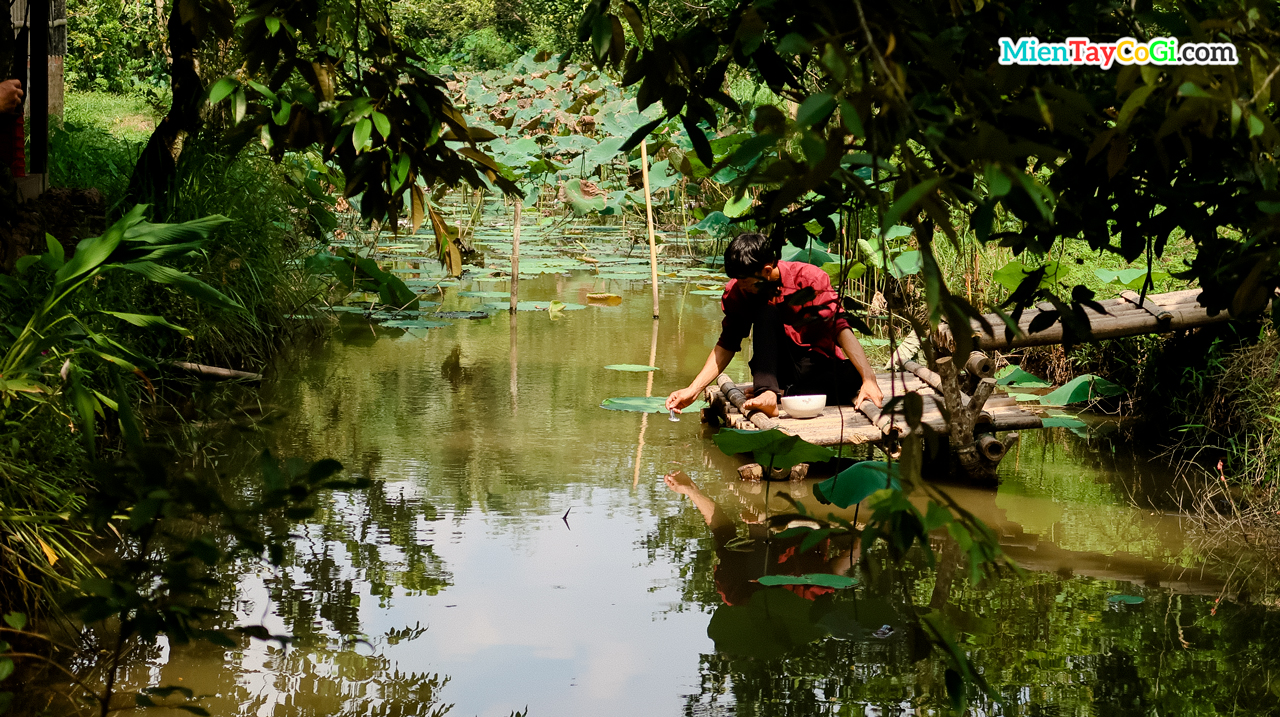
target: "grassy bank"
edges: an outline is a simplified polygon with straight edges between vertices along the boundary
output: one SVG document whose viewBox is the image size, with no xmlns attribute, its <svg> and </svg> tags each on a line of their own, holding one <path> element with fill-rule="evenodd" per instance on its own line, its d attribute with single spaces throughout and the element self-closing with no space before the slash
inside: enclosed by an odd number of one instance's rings
<svg viewBox="0 0 1280 717">
<path fill-rule="evenodd" d="M 300 260 L 319 234 L 309 211 L 314 198 L 299 188 L 307 170 L 300 160 L 273 163 L 256 144 L 231 156 L 216 142 L 197 137 L 186 141 L 173 192 L 172 212 L 148 217 L 156 223 L 180 223 L 220 214 L 228 219 L 197 245 L 162 251 L 150 263 L 157 268 L 105 272 L 66 297 L 49 318 L 62 328 L 26 360 L 39 394 L 6 383 L 0 449 L 0 612 L 40 613 L 51 602 L 46 598 L 70 582 L 92 573 L 90 530 L 71 518 L 96 487 L 85 472 L 90 459 L 115 456 L 120 436 L 113 407 L 121 386 L 143 416 L 198 418 L 195 380 L 166 366 L 176 360 L 255 371 L 265 368 L 277 348 L 311 323 L 289 317 L 305 311 L 317 288 Z M 127 194 L 132 168 L 162 110 L 143 98 L 95 93 L 70 93 L 64 122 L 51 131 L 50 180 L 52 187 L 74 189 L 87 221 L 95 225 L 83 235 L 95 236 L 132 209 Z M 55 293 L 55 274 L 63 259 L 50 255 L 21 260 L 14 275 L 6 278 L 0 309 L 7 324 L 19 327 Z M 76 240 L 58 236 L 65 248 L 69 260 Z M 206 288 L 172 278 L 175 270 Z M 92 450 L 85 432 L 99 434 Z M 58 372 L 64 355 L 73 359 Z M 79 333 L 61 332 L 74 325 Z"/>
</svg>

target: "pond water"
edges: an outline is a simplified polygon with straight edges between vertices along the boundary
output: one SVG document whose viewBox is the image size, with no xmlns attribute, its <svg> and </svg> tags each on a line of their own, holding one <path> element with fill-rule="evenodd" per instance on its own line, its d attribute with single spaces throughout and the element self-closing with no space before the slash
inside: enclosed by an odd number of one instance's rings
<svg viewBox="0 0 1280 717">
<path fill-rule="evenodd" d="M 288 413 L 258 438 L 227 450 L 224 468 L 268 445 L 279 455 L 335 459 L 375 484 L 370 490 L 326 496 L 320 513 L 300 526 L 284 571 L 246 567 L 224 605 L 242 620 L 299 636 L 288 650 L 256 641 L 231 651 L 210 647 L 165 648 L 129 669 L 128 683 L 189 686 L 214 715 L 536 715 L 855 715 L 940 714 L 947 703 L 943 658 L 906 627 L 902 616 L 934 610 L 945 616 L 1002 703 L 978 701 L 975 714 L 1072 715 L 1277 714 L 1280 710 L 1280 624 L 1276 610 L 1232 601 L 1184 537 L 1186 525 L 1164 505 L 1161 470 L 1137 467 L 1120 446 L 1058 429 L 1025 432 L 1003 463 L 999 490 L 952 489 L 953 496 L 991 526 L 1024 574 L 971 582 L 961 558 L 939 537 L 936 571 L 916 555 L 898 568 L 876 558 L 858 586 L 832 594 L 753 584 L 769 555 L 738 537 L 761 537 L 769 517 L 793 511 L 779 491 L 822 514 L 807 483 L 739 484 L 735 460 L 719 453 L 695 414 L 679 420 L 599 409 L 606 397 L 664 395 L 693 377 L 716 339 L 720 314 L 715 296 L 695 295 L 696 284 L 666 283 L 655 334 L 647 285 L 577 273 L 521 280 L 521 298 L 587 304 L 586 293 L 604 290 L 623 296 L 621 304 L 561 312 L 507 312 L 419 332 L 382 329 L 348 314 L 330 339 L 296 348 L 281 358 L 261 400 Z M 457 296 L 458 291 L 506 291 L 504 282 L 464 282 L 443 294 L 444 310 L 468 310 L 494 298 Z M 667 489 L 661 476 L 677 469 L 686 472 L 706 496 L 701 504 Z M 659 365 L 654 374 L 606 371 L 605 364 Z M 855 557 L 833 544 L 834 564 Z"/>
</svg>

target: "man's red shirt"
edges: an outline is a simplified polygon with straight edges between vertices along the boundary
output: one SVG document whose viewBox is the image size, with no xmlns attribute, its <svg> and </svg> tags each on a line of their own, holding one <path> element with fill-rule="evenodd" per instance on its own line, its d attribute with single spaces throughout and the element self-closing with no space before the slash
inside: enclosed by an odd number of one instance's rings
<svg viewBox="0 0 1280 717">
<path fill-rule="evenodd" d="M 721 304 L 724 314 L 718 345 L 735 353 L 741 349 L 741 341 L 749 335 L 756 315 L 765 305 L 777 305 L 782 316 L 786 335 L 798 346 L 816 351 L 828 357 L 842 360 L 846 358 L 838 345 L 837 338 L 841 331 L 851 326 L 839 312 L 837 292 L 832 287 L 829 275 L 819 267 L 801 262 L 780 261 L 777 265 L 781 275 L 781 288 L 778 294 L 767 300 L 762 296 L 744 291 L 736 278 L 727 283 Z M 792 296 L 806 288 L 813 288 L 813 295 L 807 299 Z"/>
</svg>

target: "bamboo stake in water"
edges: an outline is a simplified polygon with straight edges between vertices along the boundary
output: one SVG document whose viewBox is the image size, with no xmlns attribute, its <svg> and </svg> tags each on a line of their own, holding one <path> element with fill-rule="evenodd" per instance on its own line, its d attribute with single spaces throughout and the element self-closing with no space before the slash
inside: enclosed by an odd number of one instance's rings
<svg viewBox="0 0 1280 717">
<path fill-rule="evenodd" d="M 645 198 L 647 231 L 650 255 L 653 304 L 653 319 L 659 319 L 659 300 L 655 242 L 652 203 L 648 168 L 647 151 L 647 140 L 642 140 L 641 144 L 642 174 L 644 194 Z"/>
<path fill-rule="evenodd" d="M 510 303 L 510 310 L 513 316 L 517 309 L 518 299 L 519 245 L 522 207 L 523 201 L 518 195 L 515 200 L 512 253 L 511 260 Z"/>
<path fill-rule="evenodd" d="M 647 428 L 648 412 L 642 414 L 640 430 L 634 468 L 633 487 L 638 486 L 643 450 L 645 443 L 644 439 Z M 655 365 L 658 333 L 658 322 L 655 316 L 651 338 L 651 348 L 649 356 L 649 366 Z M 651 397 L 654 379 L 654 371 L 648 371 L 645 398 Z"/>
</svg>

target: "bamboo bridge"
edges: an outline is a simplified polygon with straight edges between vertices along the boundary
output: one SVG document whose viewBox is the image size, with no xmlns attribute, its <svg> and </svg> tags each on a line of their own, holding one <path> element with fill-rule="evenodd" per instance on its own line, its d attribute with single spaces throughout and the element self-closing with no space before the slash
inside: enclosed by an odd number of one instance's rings
<svg viewBox="0 0 1280 717">
<path fill-rule="evenodd" d="M 936 372 L 914 361 L 914 349 L 894 353 L 893 371 L 876 375 L 886 403 L 913 391 L 923 398 L 922 424 L 947 437 L 954 459 L 969 476 L 991 475 L 1007 449 L 997 433 L 1043 427 L 1041 416 L 995 388 L 993 352 L 1062 343 L 1064 329 L 1058 320 L 1032 333 L 1030 327 L 1043 313 L 1056 310 L 1049 304 L 1040 304 L 1022 313 L 1014 332 L 995 314 L 984 316 L 991 330 L 975 319 L 969 326 L 976 350 L 961 363 L 960 357 L 943 355 L 955 349 L 952 328 L 943 323 L 932 338 L 937 353 Z M 791 418 L 783 411 L 775 418 L 743 408 L 751 384 L 738 385 L 723 373 L 707 390 L 704 420 L 746 430 L 779 430 L 818 445 L 877 444 L 889 452 L 895 451 L 900 438 L 910 430 L 902 414 L 886 415 L 869 401 L 860 406 L 827 406 L 821 415 L 810 419 Z M 1103 311 L 1085 307 L 1095 340 L 1192 329 L 1231 319 L 1227 311 L 1212 315 L 1198 303 L 1199 288 L 1143 297 L 1132 291 L 1123 291 L 1119 297 L 1096 302 Z"/>
</svg>

